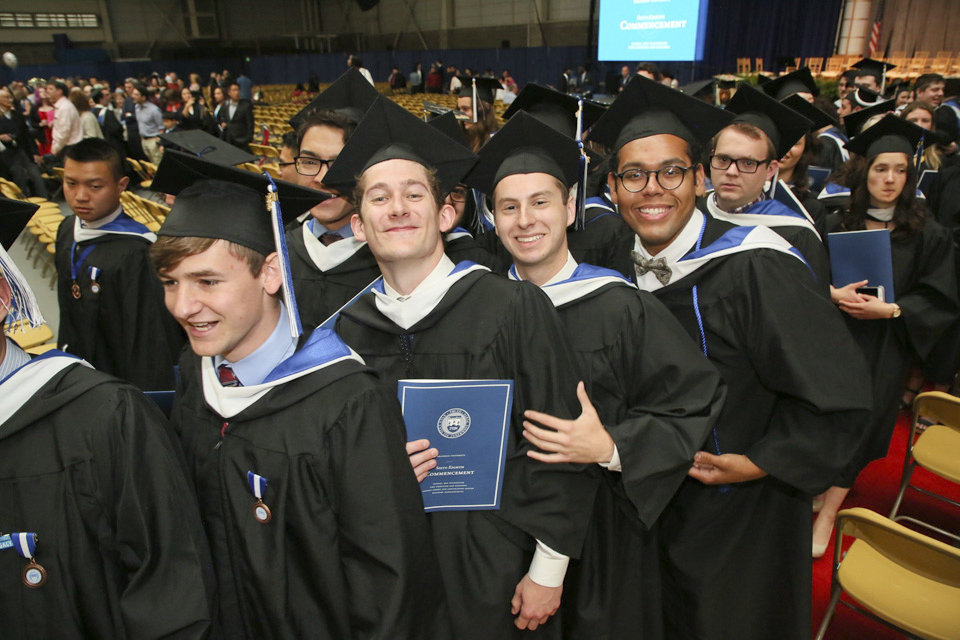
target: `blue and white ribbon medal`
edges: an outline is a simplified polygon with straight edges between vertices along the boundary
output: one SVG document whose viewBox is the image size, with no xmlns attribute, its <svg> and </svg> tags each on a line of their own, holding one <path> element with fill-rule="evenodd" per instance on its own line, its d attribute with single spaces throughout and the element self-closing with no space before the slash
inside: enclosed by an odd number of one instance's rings
<svg viewBox="0 0 960 640">
<path fill-rule="evenodd" d="M 91 281 L 90 289 L 93 294 L 99 294 L 101 291 L 101 285 L 98 283 L 97 278 L 101 270 L 100 268 L 91 266 L 89 268 L 89 273 Z"/>
<path fill-rule="evenodd" d="M 0 550 L 12 548 L 22 557 L 29 561 L 22 571 L 22 580 L 25 586 L 36 589 L 42 587 L 48 578 L 45 569 L 35 561 L 35 556 L 38 537 L 36 533 L 30 532 L 14 532 L 0 536 Z"/>
<path fill-rule="evenodd" d="M 263 501 L 263 492 L 269 483 L 267 479 L 251 471 L 248 471 L 247 478 L 249 488 L 257 500 L 252 509 L 255 519 L 262 524 L 266 524 L 270 522 L 272 518 L 272 514 L 270 509 Z"/>
</svg>

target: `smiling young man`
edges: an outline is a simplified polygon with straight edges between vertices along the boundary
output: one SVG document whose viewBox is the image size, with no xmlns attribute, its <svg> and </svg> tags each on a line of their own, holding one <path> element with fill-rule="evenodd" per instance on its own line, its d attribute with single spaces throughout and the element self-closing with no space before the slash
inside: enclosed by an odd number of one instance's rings
<svg viewBox="0 0 960 640">
<path fill-rule="evenodd" d="M 584 373 L 585 388 L 579 390 L 582 412 L 576 420 L 566 420 L 530 411 L 523 435 L 541 451 L 529 455 L 547 463 L 568 462 L 596 464 L 607 469 L 605 485 L 599 491 L 581 561 L 574 564 L 567 578 L 564 607 L 566 638 L 659 638 L 663 633 L 655 522 L 680 485 L 721 410 L 723 393 L 717 371 L 699 353 L 668 310 L 650 293 L 639 293 L 619 273 L 576 261 L 568 248 L 567 228 L 575 216 L 575 200 L 567 186 L 575 182 L 579 166 L 579 149 L 574 141 L 525 113 L 517 113 L 480 154 L 480 160 L 467 179 L 469 185 L 492 195 L 497 233 L 515 261 L 509 277 L 538 284 L 552 301 Z"/>
<path fill-rule="evenodd" d="M 305 326 L 318 326 L 380 275 L 376 261 L 365 243 L 354 236 L 350 223 L 354 208 L 347 194 L 341 194 L 323 182 L 332 162 L 336 160 L 357 124 L 378 94 L 356 69 L 351 68 L 289 122 L 297 129 L 299 149 L 294 166 L 299 186 L 319 191 L 331 196 L 310 210 L 306 221 L 286 232 L 291 254 L 291 268 L 298 295 L 300 317 Z"/>
<path fill-rule="evenodd" d="M 830 268 L 825 248 L 812 219 L 797 201 L 798 212 L 770 196 L 774 189 L 789 189 L 781 182 L 770 188 L 765 187 L 777 179 L 779 161 L 812 126 L 812 122 L 795 111 L 764 94 L 747 86 L 742 86 L 725 109 L 737 117 L 714 137 L 709 163 L 714 190 L 706 195 L 705 208 L 713 217 L 743 226 L 763 225 L 774 230 L 798 250 L 811 269 L 824 296 L 829 294 Z"/>
<path fill-rule="evenodd" d="M 595 470 L 581 465 L 548 465 L 525 455 L 532 446 L 521 437 L 523 409 L 534 408 L 568 419 L 578 414 L 576 365 L 550 302 L 535 286 L 504 279 L 466 260 L 456 265 L 444 253 L 443 235 L 453 223 L 455 211 L 442 197 L 460 181 L 476 158 L 469 150 L 382 97 L 372 106 L 326 178 L 342 192 L 352 187 L 359 210 L 351 221 L 356 235 L 368 243 L 383 273 L 383 281 L 340 313 L 336 328 L 342 337 L 380 372 L 394 393 L 398 379 L 512 379 L 514 386 L 503 488 L 499 510 L 437 512 L 429 514 L 456 639 L 494 640 L 518 637 L 559 638 L 561 622 L 556 619 L 568 559 L 580 553 L 597 486 Z M 411 461 L 421 477 L 435 465 L 436 450 L 423 440 L 410 443 Z"/>
<path fill-rule="evenodd" d="M 214 578 L 195 500 L 164 419 L 157 407 L 134 387 L 95 369 L 79 358 L 54 350 L 33 358 L 10 338 L 0 335 L 0 489 L 5 494 L 0 537 L 0 600 L 3 604 L 2 636 L 11 640 L 41 637 L 108 638 L 206 638 L 210 635 L 214 597 Z M 37 208 L 34 204 L 0 198 L 0 324 L 22 322 L 29 328 L 44 322 L 30 287 L 6 253 Z"/>
<path fill-rule="evenodd" d="M 120 155 L 109 143 L 100 139 L 86 139 L 68 148 L 64 162 L 63 194 L 74 214 L 61 221 L 56 240 L 56 258 L 60 320 L 58 343 L 61 349 L 85 359 L 98 369 L 127 381 L 144 390 L 168 390 L 174 387 L 174 369 L 184 342 L 183 332 L 164 311 L 162 291 L 149 260 L 149 247 L 157 237 L 146 227 L 123 212 L 120 196 L 129 182 L 123 174 Z"/>
<path fill-rule="evenodd" d="M 316 637 L 437 638 L 448 634 L 445 604 L 420 493 L 404 449 L 404 427 L 396 394 L 384 388 L 359 357 L 328 329 L 309 329 L 300 336 L 287 302 L 294 303 L 265 203 L 267 181 L 257 174 L 211 164 L 177 152 L 168 152 L 153 182 L 154 188 L 179 194 L 150 253 L 164 287 L 167 310 L 187 329 L 192 353 L 184 353 L 172 419 L 194 481 L 217 575 L 220 624 L 227 638 Z M 316 205 L 319 193 L 279 182 L 279 199 L 291 217 Z"/>
<path fill-rule="evenodd" d="M 592 139 L 610 147 L 616 155 L 608 183 L 622 215 L 634 231 L 631 276 L 642 290 L 653 291 L 720 373 L 729 390 L 724 407 L 703 451 L 698 452 L 679 492 L 659 519 L 666 635 L 671 638 L 809 638 L 811 586 L 811 496 L 822 490 L 848 461 L 870 406 L 868 370 L 836 310 L 816 289 L 807 267 L 782 238 L 766 227 L 738 227 L 706 215 L 696 208 L 696 190 L 704 178 L 698 149 L 735 116 L 638 77 L 590 132 Z"/>
</svg>

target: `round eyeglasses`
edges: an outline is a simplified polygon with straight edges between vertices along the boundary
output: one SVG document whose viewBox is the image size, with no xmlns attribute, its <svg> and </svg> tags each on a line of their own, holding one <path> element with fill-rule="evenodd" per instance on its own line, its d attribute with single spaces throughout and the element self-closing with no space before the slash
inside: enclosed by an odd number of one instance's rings
<svg viewBox="0 0 960 640">
<path fill-rule="evenodd" d="M 693 169 L 695 165 L 684 167 L 673 165 L 669 165 L 656 170 L 648 171 L 636 168 L 627 169 L 615 175 L 629 192 L 637 193 L 643 190 L 647 185 L 652 174 L 655 178 L 660 187 L 666 190 L 675 190 L 681 185 L 687 172 Z"/>
</svg>

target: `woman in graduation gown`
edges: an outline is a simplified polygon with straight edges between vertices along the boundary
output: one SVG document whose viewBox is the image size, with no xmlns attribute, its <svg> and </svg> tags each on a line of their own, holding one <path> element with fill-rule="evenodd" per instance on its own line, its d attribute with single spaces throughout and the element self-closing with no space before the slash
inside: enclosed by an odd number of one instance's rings
<svg viewBox="0 0 960 640">
<path fill-rule="evenodd" d="M 895 300 L 885 302 L 875 297 L 856 293 L 856 288 L 866 283 L 853 283 L 831 291 L 831 297 L 843 313 L 851 332 L 869 360 L 873 375 L 874 409 L 868 428 L 851 463 L 824 497 L 824 505 L 814 526 L 814 557 L 822 555 L 829 541 L 836 513 L 859 472 L 869 461 L 886 456 L 896 419 L 902 387 L 911 363 L 926 358 L 942 334 L 958 316 L 953 245 L 948 232 L 930 217 L 923 202 L 916 197 L 917 173 L 913 152 L 924 133 L 923 129 L 889 114 L 849 143 L 848 148 L 857 155 L 845 167 L 841 179 L 852 191 L 850 209 L 828 217 L 828 232 L 889 229 L 890 233 Z"/>
</svg>

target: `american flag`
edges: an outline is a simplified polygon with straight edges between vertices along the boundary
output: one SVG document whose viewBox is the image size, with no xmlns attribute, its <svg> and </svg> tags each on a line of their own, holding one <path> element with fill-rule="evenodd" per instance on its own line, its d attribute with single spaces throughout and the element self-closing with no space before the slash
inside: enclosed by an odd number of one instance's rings
<svg viewBox="0 0 960 640">
<path fill-rule="evenodd" d="M 872 58 L 879 49 L 880 43 L 881 22 L 884 10 L 885 0 L 880 0 L 876 12 L 869 43 L 867 57 Z"/>
</svg>

